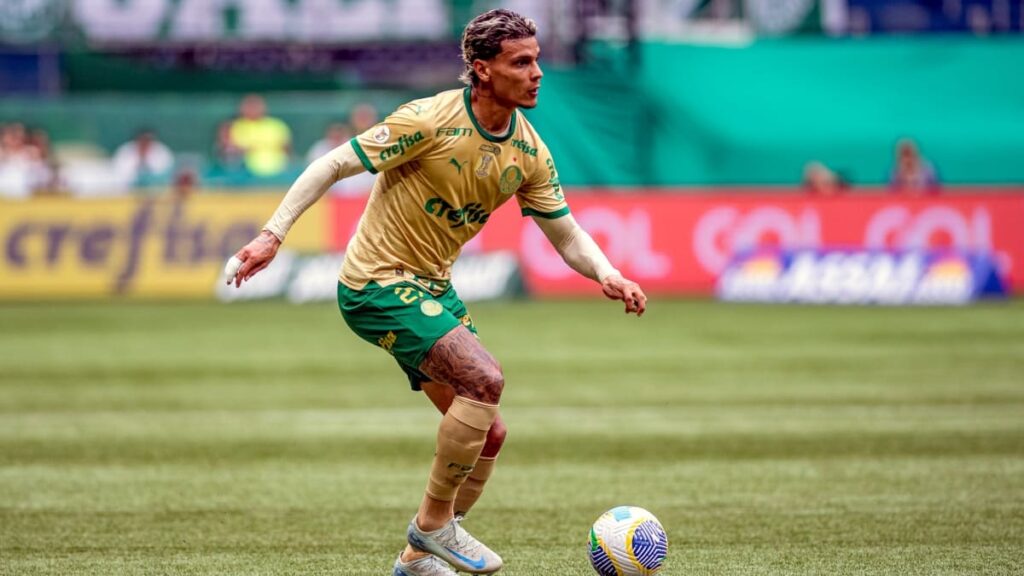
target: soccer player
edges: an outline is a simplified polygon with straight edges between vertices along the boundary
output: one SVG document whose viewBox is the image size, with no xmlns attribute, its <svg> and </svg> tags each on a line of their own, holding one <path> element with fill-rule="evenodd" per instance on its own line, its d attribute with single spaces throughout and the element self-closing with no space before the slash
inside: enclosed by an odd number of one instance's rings
<svg viewBox="0 0 1024 576">
<path fill-rule="evenodd" d="M 269 265 L 294 221 L 336 181 L 366 170 L 378 176 L 355 235 L 348 246 L 336 293 L 343 318 L 356 334 L 392 354 L 408 377 L 413 390 L 421 390 L 444 415 L 438 428 L 436 451 L 423 499 L 407 530 L 408 545 L 395 562 L 393 576 L 436 576 L 456 574 L 451 567 L 473 574 L 492 574 L 502 567 L 501 557 L 467 533 L 456 518 L 470 510 L 488 480 L 507 431 L 497 409 L 504 385 L 501 367 L 478 340 L 476 325 L 450 284 L 451 267 L 461 250 L 501 204 L 515 196 L 523 214 L 532 217 L 572 269 L 599 283 L 605 296 L 625 302 L 625 313 L 644 314 L 647 299 L 638 284 L 624 278 L 569 213 L 551 155 L 536 131 L 518 109 L 535 107 L 542 77 L 535 22 L 508 10 L 496 9 L 476 17 L 467 25 L 462 40 L 465 87 L 406 103 L 386 119 L 312 163 L 295 182 L 259 236 L 235 254 L 237 270 L 227 281 L 238 286 Z"/>
</svg>

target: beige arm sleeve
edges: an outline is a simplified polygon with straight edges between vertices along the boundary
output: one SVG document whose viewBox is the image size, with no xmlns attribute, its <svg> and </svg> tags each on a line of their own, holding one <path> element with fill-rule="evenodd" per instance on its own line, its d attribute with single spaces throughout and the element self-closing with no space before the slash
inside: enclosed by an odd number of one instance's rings
<svg viewBox="0 0 1024 576">
<path fill-rule="evenodd" d="M 537 224 L 568 265 L 575 271 L 588 278 L 601 282 L 610 275 L 622 275 L 614 268 L 600 248 L 588 233 L 580 227 L 571 214 L 560 217 L 553 219 L 533 217 Z"/>
<path fill-rule="evenodd" d="M 282 242 L 295 221 L 329 189 L 338 180 L 363 172 L 365 169 L 349 141 L 318 159 L 308 166 L 293 184 L 264 228 L 272 233 Z"/>
</svg>

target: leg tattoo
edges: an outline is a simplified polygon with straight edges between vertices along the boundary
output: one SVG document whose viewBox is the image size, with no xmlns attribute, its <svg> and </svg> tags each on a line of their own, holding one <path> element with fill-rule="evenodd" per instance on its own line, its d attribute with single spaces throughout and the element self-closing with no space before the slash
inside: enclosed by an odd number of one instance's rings
<svg viewBox="0 0 1024 576">
<path fill-rule="evenodd" d="M 489 404 L 498 404 L 504 383 L 500 367 L 497 362 L 470 331 L 459 325 L 437 341 L 428 353 L 419 369 L 433 380 L 447 384 L 454 388 L 456 395 L 463 396 Z"/>
</svg>

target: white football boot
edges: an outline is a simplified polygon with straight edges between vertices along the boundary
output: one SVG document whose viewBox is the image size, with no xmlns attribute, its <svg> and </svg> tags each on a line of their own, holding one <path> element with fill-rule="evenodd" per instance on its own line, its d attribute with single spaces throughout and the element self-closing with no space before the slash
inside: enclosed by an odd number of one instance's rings
<svg viewBox="0 0 1024 576">
<path fill-rule="evenodd" d="M 407 532 L 408 543 L 415 549 L 431 553 L 452 565 L 458 570 L 472 574 L 491 574 L 498 571 L 503 565 L 502 559 L 485 545 L 474 538 L 453 519 L 439 529 L 427 533 L 418 529 L 415 516 L 410 523 Z"/>
<path fill-rule="evenodd" d="M 394 565 L 392 576 L 457 576 L 457 573 L 449 567 L 449 565 L 433 555 L 430 555 L 405 563 L 401 561 L 401 552 Z"/>
</svg>

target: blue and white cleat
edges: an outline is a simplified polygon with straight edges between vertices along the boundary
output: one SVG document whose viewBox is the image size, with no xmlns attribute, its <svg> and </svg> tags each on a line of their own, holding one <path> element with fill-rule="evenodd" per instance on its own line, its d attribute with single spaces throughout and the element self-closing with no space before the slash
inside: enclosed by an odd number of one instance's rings
<svg viewBox="0 0 1024 576">
<path fill-rule="evenodd" d="M 419 529 L 415 518 L 410 522 L 407 532 L 408 543 L 415 549 L 430 553 L 449 563 L 458 570 L 472 574 L 491 574 L 498 571 L 503 565 L 502 559 L 487 547 L 472 536 L 453 519 L 441 528 L 431 532 L 425 532 Z"/>
<path fill-rule="evenodd" d="M 433 555 L 429 555 L 406 563 L 402 562 L 400 553 L 394 565 L 392 576 L 457 576 L 457 573 L 449 567 L 449 565 Z"/>
</svg>

